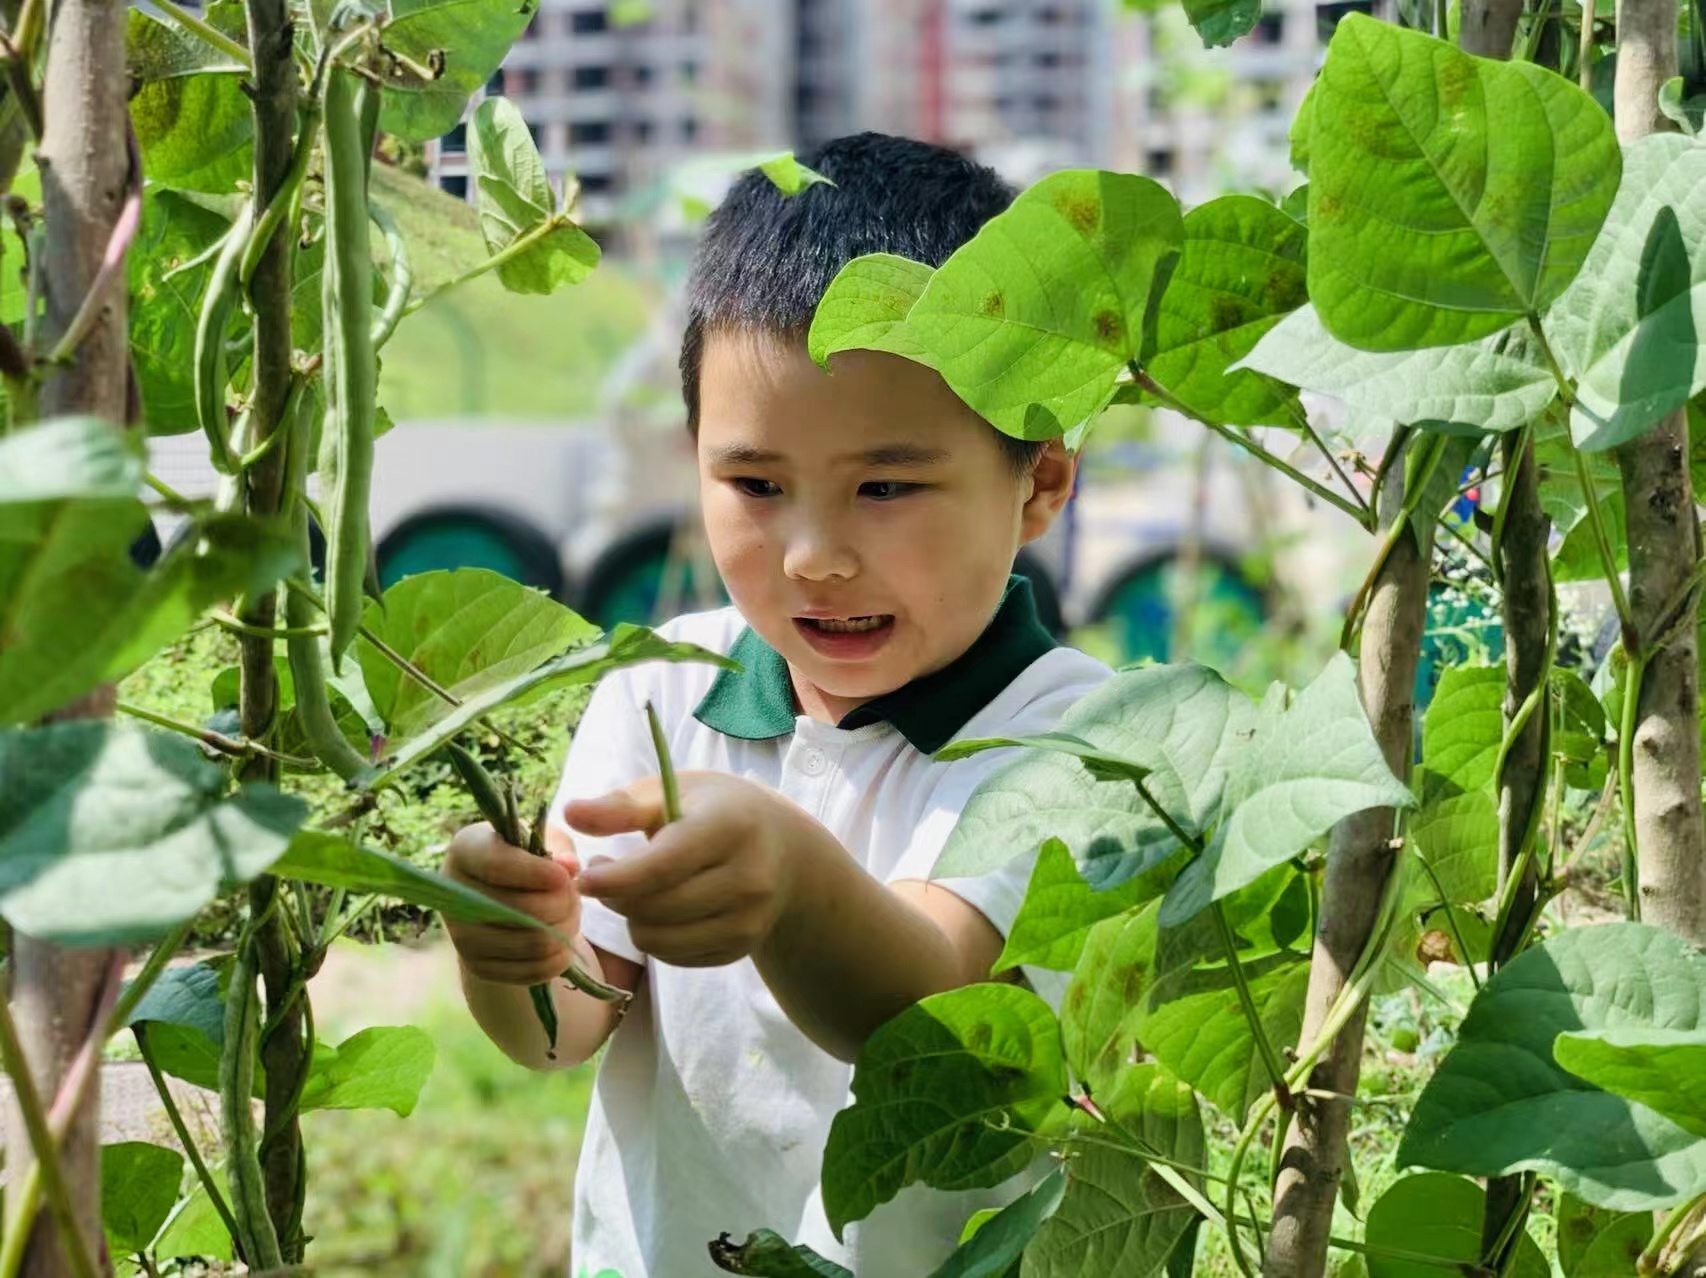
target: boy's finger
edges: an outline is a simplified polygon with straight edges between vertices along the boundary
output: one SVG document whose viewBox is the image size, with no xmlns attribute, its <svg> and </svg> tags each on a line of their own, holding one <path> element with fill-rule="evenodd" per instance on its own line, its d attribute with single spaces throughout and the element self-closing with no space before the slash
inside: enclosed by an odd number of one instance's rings
<svg viewBox="0 0 1706 1278">
<path fill-rule="evenodd" d="M 454 868 L 460 873 L 490 886 L 518 891 L 549 891 L 563 887 L 569 880 L 568 870 L 553 858 L 534 856 L 505 844 L 494 835 L 483 838 L 468 837 L 458 843 Z"/>
<path fill-rule="evenodd" d="M 655 778 L 649 778 L 600 797 L 570 801 L 564 808 L 564 822 L 576 831 L 597 837 L 636 832 L 655 833 L 663 824 L 661 788 Z"/>
<path fill-rule="evenodd" d="M 597 859 L 583 870 L 575 883 L 581 894 L 614 903 L 625 899 L 667 891 L 691 879 L 717 860 L 716 851 L 702 839 L 672 837 L 684 827 L 677 823 L 658 836 L 647 848 L 620 860 Z"/>
</svg>

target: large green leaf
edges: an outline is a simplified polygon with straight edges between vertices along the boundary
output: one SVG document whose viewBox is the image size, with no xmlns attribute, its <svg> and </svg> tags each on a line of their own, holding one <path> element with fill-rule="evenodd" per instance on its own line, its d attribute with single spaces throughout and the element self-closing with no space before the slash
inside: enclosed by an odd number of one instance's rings
<svg viewBox="0 0 1706 1278">
<path fill-rule="evenodd" d="M 931 364 L 931 354 L 911 335 L 904 322 L 934 273 L 928 265 L 890 254 L 880 253 L 856 257 L 840 269 L 817 306 L 808 336 L 808 351 L 818 364 L 827 368 L 830 355 L 840 350 L 865 349 L 891 352 L 920 363 Z"/>
<path fill-rule="evenodd" d="M 210 603 L 242 590 L 269 585 L 298 564 L 296 545 L 283 531 L 230 516 L 215 516 L 202 524 L 202 536 L 187 535 L 146 574 L 133 565 L 127 548 L 148 521 L 146 511 L 135 495 L 143 468 L 133 440 L 103 421 L 71 417 L 22 430 L 0 440 L 0 723 L 32 721 L 103 682 L 127 674 L 186 629 Z"/>
<path fill-rule="evenodd" d="M 729 658 L 692 644 L 667 641 L 645 627 L 619 625 L 604 641 L 574 650 L 513 677 L 481 689 L 433 723 L 428 729 L 404 742 L 365 781 L 371 789 L 391 782 L 407 767 L 439 749 L 478 718 L 497 707 L 534 693 L 595 681 L 610 670 L 651 660 L 682 661 L 704 661 L 727 669 L 736 666 Z"/>
<path fill-rule="evenodd" d="M 306 814 L 305 803 L 262 784 L 250 784 L 227 796 L 225 772 L 203 759 L 193 742 L 123 722 L 96 720 L 0 731 L 0 914 L 24 933 L 73 945 L 120 944 L 152 939 L 193 916 L 220 892 L 264 872 L 279 858 Z"/>
<path fill-rule="evenodd" d="M 435 1050 L 432 1038 L 416 1026 L 375 1026 L 360 1031 L 335 1047 L 317 1044 L 313 1064 L 301 1098 L 301 1109 L 388 1109 L 406 1118 L 413 1110 L 434 1063 Z"/>
<path fill-rule="evenodd" d="M 826 1259 L 807 1246 L 790 1244 L 785 1238 L 769 1229 L 760 1229 L 749 1234 L 745 1243 L 736 1244 L 726 1232 L 709 1244 L 712 1261 L 723 1271 L 756 1278 L 854 1278 L 851 1271 Z M 604 1269 L 597 1278 L 606 1278 L 616 1272 Z"/>
<path fill-rule="evenodd" d="M 218 1212 L 198 1178 L 189 1195 L 180 1205 L 159 1235 L 153 1250 L 157 1261 L 183 1257 L 199 1257 L 230 1261 L 234 1258 L 232 1239 Z M 222 1196 L 229 1200 L 228 1182 L 222 1166 L 212 1166 L 209 1173 Z"/>
<path fill-rule="evenodd" d="M 1654 1223 L 1652 1213 L 1615 1213 L 1594 1207 L 1569 1194 L 1561 1194 L 1556 1212 L 1558 1260 L 1565 1278 L 1624 1278 L 1639 1271 L 1636 1263 L 1654 1234 Z"/>
<path fill-rule="evenodd" d="M 461 700 L 526 673 L 574 647 L 599 637 L 598 629 L 546 595 L 498 573 L 477 567 L 434 572 L 404 578 L 384 591 L 383 601 L 368 603 L 364 619 L 367 628 L 439 686 Z M 423 730 L 453 708 L 386 657 L 370 642 L 362 638 L 356 642 L 361 671 L 375 707 L 391 735 L 402 740 Z"/>
<path fill-rule="evenodd" d="M 1229 753 L 1231 762 L 1221 802 L 1224 814 L 1203 854 L 1184 869 L 1169 890 L 1162 907 L 1161 922 L 1170 927 L 1191 918 L 1210 903 L 1254 881 L 1266 871 L 1303 852 L 1343 818 L 1372 807 L 1411 807 L 1415 799 L 1387 766 L 1361 704 L 1353 662 L 1340 652 L 1288 708 L 1286 691 L 1277 684 L 1265 698 L 1251 730 L 1242 733 Z"/>
<path fill-rule="evenodd" d="M 538 9 L 538 0 L 389 0 L 390 20 L 384 30 L 384 45 L 425 67 L 441 59 L 442 73 L 428 80 L 401 69 L 387 80 L 379 121 L 381 130 L 420 143 L 441 136 L 457 124 L 469 99 L 488 81 Z"/>
<path fill-rule="evenodd" d="M 1165 875 L 1159 871 L 1134 878 L 1116 887 L 1099 891 L 1088 884 L 1078 869 L 1065 842 L 1050 838 L 1041 846 L 1022 905 L 1007 934 L 1005 946 L 992 971 L 998 972 L 1023 964 L 1070 972 L 1077 966 L 1092 928 L 1103 920 L 1123 913 L 1165 890 Z"/>
<path fill-rule="evenodd" d="M 1553 1051 L 1558 1065 L 1602 1089 L 1651 1108 L 1697 1136 L 1706 1137 L 1706 1029 L 1679 1030 L 1642 1027 L 1619 1027 L 1559 1034 Z"/>
<path fill-rule="evenodd" d="M 1432 1172 L 1408 1176 L 1393 1184 L 1370 1209 L 1364 1237 L 1371 1249 L 1366 1258 L 1369 1278 L 1434 1278 L 1461 1266 L 1466 1272 L 1482 1260 L 1482 1231 L 1486 1205 L 1486 1190 L 1462 1177 Z M 1517 1254 L 1507 1273 L 1516 1278 L 1547 1278 L 1551 1271 L 1537 1244 L 1525 1232 L 1517 1242 Z M 1416 1253 L 1437 1258 L 1440 1263 L 1430 1264 L 1392 1257 L 1387 1251 Z"/>
<path fill-rule="evenodd" d="M 1063 1200 L 1025 1252 L 1020 1278 L 1078 1278 L 1082 1275 L 1117 1275 L 1121 1278 L 1143 1278 L 1160 1273 L 1197 1217 L 1195 1211 L 1142 1159 L 1099 1144 L 1078 1151 L 1067 1164 L 1068 1185 Z M 1185 1167 L 1201 1167 L 1205 1160 L 1202 1123 L 1192 1091 L 1152 1062 L 1132 1067 L 1122 1075 L 1116 1092 L 1098 1099 L 1102 1108 L 1130 1137 L 1162 1157 Z"/>
<path fill-rule="evenodd" d="M 150 435 L 173 435 L 197 430 L 194 400 L 194 348 L 201 297 L 214 265 L 211 260 L 183 269 L 221 237 L 229 224 L 222 216 L 170 190 L 150 186 L 145 192 L 139 236 L 126 257 L 130 289 L 129 331 L 131 359 L 141 393 L 145 422 Z M 133 20 L 143 16 L 140 10 L 131 10 Z"/>
<path fill-rule="evenodd" d="M 1504 731 L 1502 707 L 1506 683 L 1503 667 L 1452 667 L 1442 676 L 1424 721 L 1420 779 L 1420 805 L 1410 821 L 1410 841 L 1440 881 L 1437 890 L 1429 883 L 1428 896 L 1435 901 L 1441 888 L 1452 905 L 1484 901 L 1497 887 L 1498 808 L 1493 791 L 1494 770 Z"/>
<path fill-rule="evenodd" d="M 599 245 L 557 208 L 554 194 L 526 123 L 514 103 L 505 97 L 488 97 L 475 110 L 468 133 L 468 160 L 475 185 L 480 226 L 489 251 L 497 255 L 523 237 L 538 233 L 530 248 L 497 266 L 498 279 L 513 293 L 549 294 L 558 287 L 580 283 L 601 259 Z"/>
<path fill-rule="evenodd" d="M 1440 424 L 1494 431 L 1512 430 L 1535 418 L 1557 396 L 1556 382 L 1523 330 L 1512 328 L 1470 344 L 1395 352 L 1363 351 L 1340 341 L 1325 328 L 1313 307 L 1304 305 L 1268 331 L 1237 367 L 1254 370 L 1306 390 L 1333 396 L 1356 409 L 1410 424 Z"/>
<path fill-rule="evenodd" d="M 1706 361 L 1701 334 L 1706 328 L 1706 150 L 1695 141 L 1674 133 L 1658 133 L 1633 141 L 1624 152 L 1624 180 L 1601 237 L 1594 245 L 1579 279 L 1552 309 L 1545 325 L 1566 368 L 1578 381 L 1571 431 L 1580 448 L 1604 451 L 1637 436 L 1706 386 Z"/>
<path fill-rule="evenodd" d="M 1069 170 L 1051 174 L 1025 191 L 937 270 L 907 317 L 906 326 L 959 397 L 1005 433 L 1030 440 L 1057 437 L 1105 407 L 1128 360 L 1140 359 L 1152 347 L 1157 301 L 1183 242 L 1182 220 L 1174 197 L 1150 178 L 1090 170 Z"/>
<path fill-rule="evenodd" d="M 1055 836 L 1069 845 L 1091 885 L 1103 891 L 1127 881 L 1178 853 L 1182 844 L 1126 781 L 1100 780 L 1079 761 L 1057 752 L 1027 751 L 989 776 L 969 800 L 932 873 L 939 877 L 985 874 Z M 1230 760 L 1254 717 L 1250 700 L 1206 666 L 1179 665 L 1120 672 L 1075 704 L 1060 720 L 1059 732 L 1087 740 L 1108 754 L 1148 770 L 1148 791 L 1193 836 L 1202 833 L 1217 814 Z"/>
<path fill-rule="evenodd" d="M 1090 929 L 1083 952 L 1062 1000 L 1060 1018 L 1063 1046 L 1074 1076 L 1096 1094 L 1107 1092 L 1122 1071 L 1130 1067 L 1137 1042 L 1136 1024 L 1142 1012 L 1141 1002 L 1152 980 L 1157 931 L 1155 903 L 1102 921 Z"/>
<path fill-rule="evenodd" d="M 148 1249 L 176 1203 L 185 1159 L 179 1151 L 144 1142 L 123 1142 L 100 1147 L 101 1177 L 100 1193 L 102 1225 L 110 1250 L 116 1253 L 136 1253 Z"/>
<path fill-rule="evenodd" d="M 1622 1211 L 1652 1210 L 1673 1205 L 1706 1190 L 1706 1141 L 1644 1105 L 1597 1088 L 1558 1065 L 1553 1056 L 1557 1035 L 1585 1030 L 1699 1030 L 1706 991 L 1706 958 L 1665 930 L 1633 922 L 1569 929 L 1520 955 L 1491 978 L 1476 997 L 1453 1048 L 1418 1099 L 1398 1152 L 1398 1162 L 1485 1177 L 1532 1169 L 1554 1177 L 1564 1189 L 1596 1205 Z"/>
<path fill-rule="evenodd" d="M 1534 64 L 1477 59 L 1440 40 L 1353 13 L 1337 26 L 1313 95 L 1309 144 L 1309 292 L 1325 326 L 1341 340 L 1365 349 L 1390 351 L 1473 342 L 1543 310 L 1574 280 L 1612 204 L 1622 164 L 1609 115 L 1573 83 Z"/>
<path fill-rule="evenodd" d="M 1230 371 L 1281 318 L 1306 302 L 1305 251 L 1307 236 L 1303 226 L 1269 202 L 1247 195 L 1228 195 L 1194 208 L 1183 218 L 1184 240 L 1179 262 L 1160 300 L 1155 347 L 1145 370 L 1175 398 L 1203 418 L 1234 425 L 1296 425 L 1303 417 L 1287 375 L 1271 378 L 1249 370 Z"/>
<path fill-rule="evenodd" d="M 1060 1205 L 1066 1188 L 1066 1173 L 1057 1167 L 1035 1186 L 1005 1207 L 992 1213 L 929 1278 L 1003 1278 L 1018 1261 L 1043 1224 Z"/>
<path fill-rule="evenodd" d="M 872 1033 L 860 1055 L 853 1078 L 854 1103 L 834 1117 L 824 1159 L 823 1200 L 827 1217 L 838 1238 L 847 1223 L 860 1219 L 916 1181 L 946 1191 L 994 1186 L 1023 1170 L 1033 1155 L 1029 1134 L 1041 1128 L 1060 1106 L 1068 1083 L 1058 1027 L 1050 1007 L 1032 992 L 1011 984 L 975 984 L 923 999 Z"/>
<path fill-rule="evenodd" d="M 126 67 L 137 87 L 129 102 L 131 118 L 143 156 L 144 169 L 150 181 L 168 187 L 221 194 L 231 191 L 236 181 L 251 176 L 253 123 L 252 108 L 242 89 L 243 66 L 196 35 L 134 7 L 127 12 Z M 241 4 L 228 2 L 208 5 L 201 15 L 215 27 L 246 45 L 245 18 Z"/>
<path fill-rule="evenodd" d="M 127 1023 L 140 1037 L 146 1036 L 148 1053 L 162 1072 L 210 1090 L 217 1090 L 224 1031 L 224 1007 L 218 971 L 206 962 L 166 969 L 138 1002 Z M 263 1095 L 260 1080 L 256 1083 L 256 1096 Z"/>
</svg>

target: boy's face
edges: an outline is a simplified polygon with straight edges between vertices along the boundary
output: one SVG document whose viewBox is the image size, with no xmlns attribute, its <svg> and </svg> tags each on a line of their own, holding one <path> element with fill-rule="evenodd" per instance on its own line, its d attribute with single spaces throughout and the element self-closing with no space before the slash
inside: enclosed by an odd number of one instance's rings
<svg viewBox="0 0 1706 1278">
<path fill-rule="evenodd" d="M 1019 545 L 1047 529 L 1069 492 L 1074 462 L 1054 445 L 1031 474 L 1019 476 L 990 426 L 965 407 L 934 371 L 897 356 L 863 350 L 839 353 L 828 375 L 812 362 L 802 343 L 763 333 L 717 332 L 707 336 L 701 365 L 697 451 L 703 512 L 711 551 L 733 601 L 750 625 L 788 661 L 803 712 L 833 722 L 855 706 L 953 662 L 977 638 L 997 607 Z"/>
</svg>

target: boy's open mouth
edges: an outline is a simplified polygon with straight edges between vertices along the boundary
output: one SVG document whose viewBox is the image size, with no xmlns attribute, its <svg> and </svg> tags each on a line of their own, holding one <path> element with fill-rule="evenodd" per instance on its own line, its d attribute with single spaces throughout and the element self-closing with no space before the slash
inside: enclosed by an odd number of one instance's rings
<svg viewBox="0 0 1706 1278">
<path fill-rule="evenodd" d="M 801 626 L 827 634 L 866 633 L 880 629 L 892 623 L 893 617 L 887 613 L 845 618 L 820 618 L 804 617 L 795 619 Z"/>
</svg>

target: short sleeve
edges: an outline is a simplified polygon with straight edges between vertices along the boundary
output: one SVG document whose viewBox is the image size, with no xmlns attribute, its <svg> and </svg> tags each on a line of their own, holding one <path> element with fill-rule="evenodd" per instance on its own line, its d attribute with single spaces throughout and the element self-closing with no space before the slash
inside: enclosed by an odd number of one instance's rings
<svg viewBox="0 0 1706 1278">
<path fill-rule="evenodd" d="M 550 824 L 570 837 L 583 867 L 599 856 L 620 860 L 647 845 L 641 832 L 596 838 L 568 829 L 562 811 L 570 800 L 598 797 L 656 772 L 656 764 L 644 728 L 645 720 L 633 693 L 634 670 L 614 671 L 599 682 L 571 739 L 559 785 L 552 802 Z M 632 943 L 626 919 L 598 900 L 581 899 L 581 932 L 594 946 L 637 962 L 644 962 L 644 954 Z"/>
</svg>

